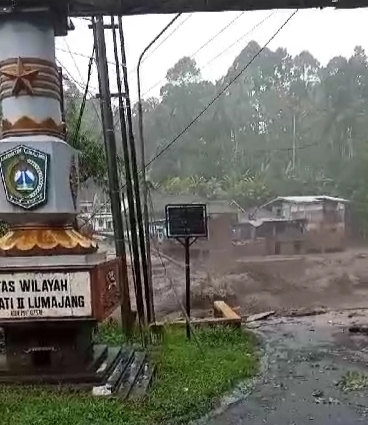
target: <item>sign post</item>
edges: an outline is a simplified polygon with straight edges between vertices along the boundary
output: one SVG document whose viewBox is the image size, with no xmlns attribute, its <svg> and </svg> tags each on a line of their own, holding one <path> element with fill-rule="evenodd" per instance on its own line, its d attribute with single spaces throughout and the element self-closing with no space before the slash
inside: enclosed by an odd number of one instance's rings
<svg viewBox="0 0 368 425">
<path fill-rule="evenodd" d="M 166 214 L 166 228 L 168 238 L 172 238 L 175 239 L 183 245 L 185 250 L 185 266 L 186 288 L 186 331 L 187 337 L 189 340 L 191 336 L 190 327 L 191 305 L 190 276 L 190 246 L 197 241 L 198 238 L 208 238 L 207 215 L 206 204 L 171 204 L 166 206 L 165 210 Z"/>
</svg>

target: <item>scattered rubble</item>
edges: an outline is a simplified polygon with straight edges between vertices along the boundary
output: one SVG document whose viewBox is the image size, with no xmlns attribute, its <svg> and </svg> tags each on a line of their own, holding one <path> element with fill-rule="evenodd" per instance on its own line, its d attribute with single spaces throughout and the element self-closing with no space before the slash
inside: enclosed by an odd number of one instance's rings
<svg viewBox="0 0 368 425">
<path fill-rule="evenodd" d="M 246 320 L 247 323 L 266 319 L 271 316 L 275 314 L 275 311 L 268 311 L 266 312 L 260 313 L 249 316 Z"/>
</svg>

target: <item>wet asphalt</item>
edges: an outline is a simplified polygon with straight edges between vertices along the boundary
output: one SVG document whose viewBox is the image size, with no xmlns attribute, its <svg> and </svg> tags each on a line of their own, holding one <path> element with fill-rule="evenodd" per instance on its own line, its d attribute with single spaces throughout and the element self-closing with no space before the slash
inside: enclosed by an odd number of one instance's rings
<svg viewBox="0 0 368 425">
<path fill-rule="evenodd" d="M 231 405 L 224 412 L 213 418 L 206 421 L 206 425 L 261 425 L 265 424 L 274 425 L 338 425 L 368 424 L 368 389 L 361 389 L 353 391 L 343 391 L 338 384 L 346 374 L 356 371 L 361 377 L 363 373 L 368 376 L 368 336 L 351 335 L 347 327 L 321 320 L 317 323 L 315 318 L 295 319 L 283 319 L 270 320 L 261 324 L 259 329 L 264 343 L 264 366 L 263 371 L 246 398 Z"/>
</svg>

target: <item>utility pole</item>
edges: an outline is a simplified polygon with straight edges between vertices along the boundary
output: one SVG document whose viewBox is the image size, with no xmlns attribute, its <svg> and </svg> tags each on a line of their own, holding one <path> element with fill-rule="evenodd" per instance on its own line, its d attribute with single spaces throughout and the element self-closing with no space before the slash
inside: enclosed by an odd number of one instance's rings
<svg viewBox="0 0 368 425">
<path fill-rule="evenodd" d="M 141 169 L 143 184 L 143 206 L 144 222 L 145 244 L 145 248 L 147 256 L 148 285 L 152 302 L 152 311 L 154 316 L 153 293 L 152 270 L 149 222 L 148 199 L 148 186 L 146 174 L 145 153 L 144 133 L 143 126 L 143 113 L 141 93 L 140 74 L 140 68 L 144 55 L 148 50 L 161 36 L 181 15 L 179 12 L 149 44 L 143 51 L 140 56 L 138 61 L 137 70 L 138 101 L 139 136 L 141 159 Z M 119 28 L 121 36 L 122 44 L 123 65 L 125 74 L 125 80 L 127 81 L 126 70 L 127 72 L 126 66 L 124 41 L 121 16 L 119 19 Z"/>
<path fill-rule="evenodd" d="M 293 170 L 295 170 L 296 164 L 296 121 L 295 112 L 293 113 L 292 130 L 292 166 Z"/>
<path fill-rule="evenodd" d="M 127 136 L 127 131 L 126 127 L 125 116 L 122 87 L 120 72 L 120 67 L 117 42 L 115 21 L 113 16 L 111 16 L 111 25 L 113 40 L 114 54 L 116 73 L 116 78 L 118 91 L 119 113 L 124 160 L 126 188 L 128 203 L 128 212 L 130 225 L 132 248 L 133 258 L 132 258 L 135 276 L 137 307 L 139 299 L 139 308 L 137 308 L 139 313 L 139 318 L 142 322 L 144 318 L 144 311 L 142 291 L 142 286 L 138 239 L 137 236 L 137 226 L 135 214 L 135 207 L 132 183 L 132 177 Z"/>
<path fill-rule="evenodd" d="M 131 310 L 127 270 L 125 246 L 123 222 L 121 207 L 119 180 L 117 164 L 117 158 L 116 143 L 112 110 L 111 103 L 111 98 L 107 59 L 103 17 L 99 16 L 92 19 L 92 26 L 94 38 L 99 82 L 101 111 L 105 138 L 104 136 L 106 154 L 108 167 L 108 174 L 110 195 L 112 216 L 113 221 L 116 256 L 121 259 L 121 272 L 119 278 L 119 285 L 121 301 L 121 316 L 123 328 L 129 336 L 131 333 Z"/>
<path fill-rule="evenodd" d="M 132 170 L 134 187 L 139 236 L 141 255 L 145 293 L 147 318 L 148 324 L 155 320 L 153 297 L 152 279 L 150 279 L 151 271 L 151 263 L 150 250 L 146 250 L 147 242 L 149 245 L 149 232 L 146 236 L 144 230 L 141 203 L 137 162 L 135 144 L 133 130 L 131 106 L 127 71 L 124 36 L 121 15 L 118 18 L 118 25 L 120 38 L 123 74 L 125 94 L 126 113 L 128 130 L 128 137 L 130 150 Z"/>
</svg>

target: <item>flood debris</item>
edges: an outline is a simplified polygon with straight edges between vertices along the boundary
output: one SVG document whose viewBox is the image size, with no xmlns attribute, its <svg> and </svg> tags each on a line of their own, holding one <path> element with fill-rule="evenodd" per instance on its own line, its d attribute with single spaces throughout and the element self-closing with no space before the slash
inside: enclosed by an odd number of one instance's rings
<svg viewBox="0 0 368 425">
<path fill-rule="evenodd" d="M 263 312 L 249 316 L 246 320 L 247 324 L 248 323 L 254 322 L 266 319 L 271 316 L 275 314 L 275 311 L 266 311 L 268 312 Z"/>
<path fill-rule="evenodd" d="M 361 334 L 368 335 L 368 325 L 354 325 L 349 327 L 349 332 L 352 333 L 357 333 Z"/>
<path fill-rule="evenodd" d="M 331 397 L 325 397 L 325 395 L 323 391 L 321 390 L 317 390 L 313 392 L 312 395 L 316 404 L 332 405 L 336 405 L 340 404 L 340 401 L 338 399 Z"/>
<path fill-rule="evenodd" d="M 293 317 L 304 317 L 320 315 L 327 313 L 327 309 L 325 308 L 304 308 L 300 309 L 290 310 L 286 313 L 286 316 Z"/>
<path fill-rule="evenodd" d="M 245 324 L 248 329 L 257 329 L 261 326 L 259 322 L 250 322 Z"/>
</svg>

